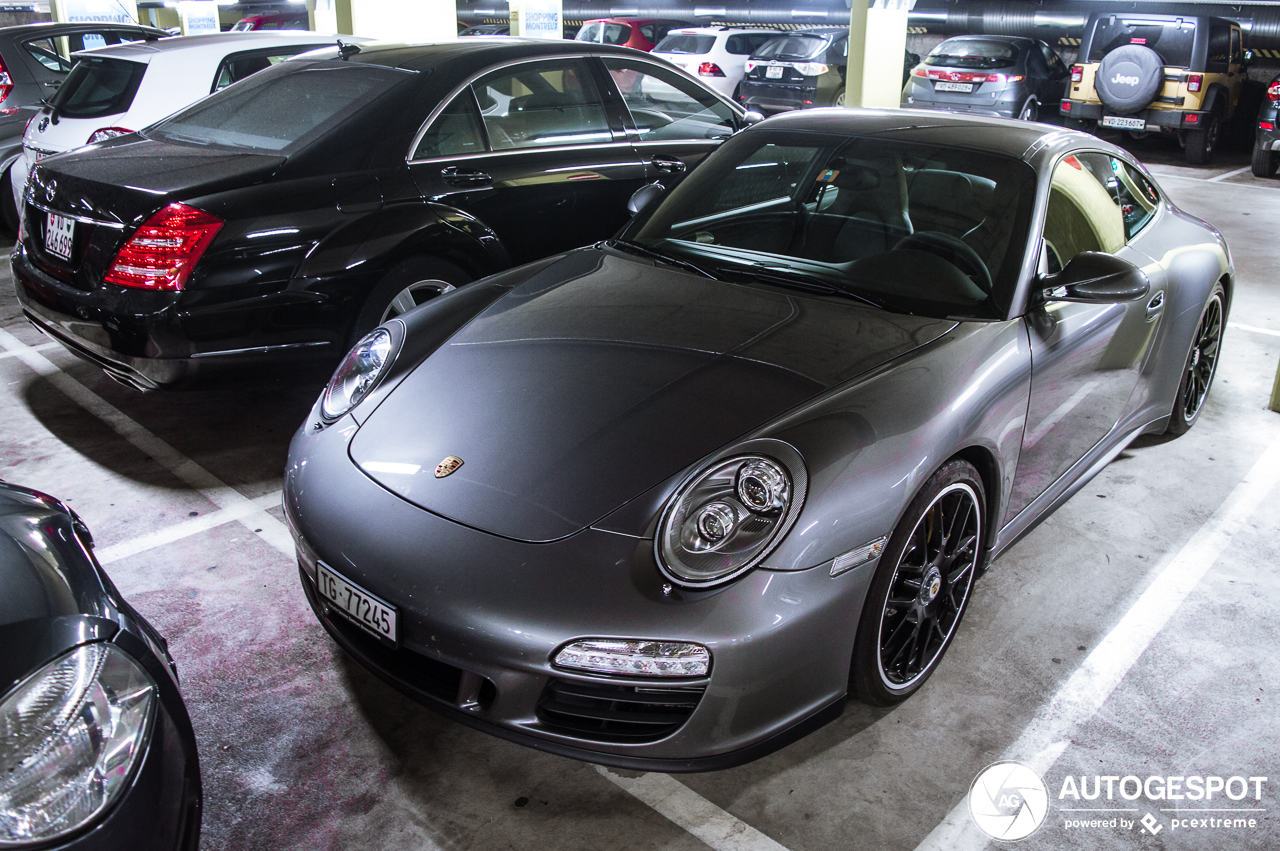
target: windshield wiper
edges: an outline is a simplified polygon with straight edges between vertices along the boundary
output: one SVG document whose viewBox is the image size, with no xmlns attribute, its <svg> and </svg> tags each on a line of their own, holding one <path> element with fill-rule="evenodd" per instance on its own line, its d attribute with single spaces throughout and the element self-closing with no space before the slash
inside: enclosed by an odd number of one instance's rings
<svg viewBox="0 0 1280 851">
<path fill-rule="evenodd" d="M 615 239 L 605 243 L 611 246 L 618 247 L 655 259 L 668 264 L 680 267 L 699 275 L 713 279 L 717 279 L 716 275 L 693 263 L 667 254 L 630 241 L 619 239 Z"/>
<path fill-rule="evenodd" d="M 869 306 L 884 310 L 890 309 L 887 305 L 847 288 L 815 276 L 786 267 L 765 263 L 753 263 L 741 272 L 752 279 L 778 285 L 825 295 L 836 295 L 858 301 Z"/>
</svg>

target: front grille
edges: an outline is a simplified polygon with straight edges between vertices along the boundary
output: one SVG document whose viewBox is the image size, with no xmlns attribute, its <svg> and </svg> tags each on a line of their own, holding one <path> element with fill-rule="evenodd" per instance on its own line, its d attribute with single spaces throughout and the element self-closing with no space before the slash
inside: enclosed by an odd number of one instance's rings
<svg viewBox="0 0 1280 851">
<path fill-rule="evenodd" d="M 611 685 L 556 679 L 549 680 L 537 707 L 537 718 L 551 731 L 591 740 L 613 742 L 649 742 L 665 737 L 682 726 L 698 705 L 706 686 L 666 685 L 643 686 Z"/>
</svg>

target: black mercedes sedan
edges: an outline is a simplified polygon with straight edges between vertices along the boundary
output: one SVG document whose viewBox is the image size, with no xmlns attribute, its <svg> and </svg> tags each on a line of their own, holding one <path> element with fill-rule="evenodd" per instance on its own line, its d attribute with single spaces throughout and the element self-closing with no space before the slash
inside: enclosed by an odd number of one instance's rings
<svg viewBox="0 0 1280 851">
<path fill-rule="evenodd" d="M 314 52 L 265 70 L 142 131 L 42 161 L 32 172 L 25 197 L 23 234 L 11 264 L 26 317 L 47 334 L 124 382 L 145 390 L 178 383 L 218 367 L 305 358 L 335 362 L 348 346 L 382 321 L 477 277 L 609 237 L 627 221 L 627 200 L 646 181 L 672 182 L 748 121 L 741 108 L 667 65 L 636 51 L 606 45 L 515 39 L 470 39 L 449 44 L 353 46 Z"/>
<path fill-rule="evenodd" d="M 94 557 L 92 537 L 80 518 L 59 500 L 39 492 L 0 482 L 0 683 L 0 848 L 125 849 L 136 851 L 196 851 L 200 834 L 202 791 L 195 735 L 180 693 L 176 668 L 159 633 L 123 599 Z"/>
</svg>

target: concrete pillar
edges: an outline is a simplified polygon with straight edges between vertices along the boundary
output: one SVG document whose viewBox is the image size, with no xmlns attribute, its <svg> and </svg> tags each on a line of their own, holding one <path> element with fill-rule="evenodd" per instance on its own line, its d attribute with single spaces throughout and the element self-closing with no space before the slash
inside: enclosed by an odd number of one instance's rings
<svg viewBox="0 0 1280 851">
<path fill-rule="evenodd" d="M 325 0 L 316 0 L 315 14 L 315 28 L 317 32 L 331 32 L 405 43 L 452 41 L 457 37 L 457 15 L 456 0 Z"/>
<path fill-rule="evenodd" d="M 1271 411 L 1280 413 L 1280 364 L 1278 364 L 1274 385 L 1269 407 Z"/>
<path fill-rule="evenodd" d="M 563 38 L 562 19 L 562 0 L 510 0 L 510 9 L 511 35 L 531 38 L 558 39 Z"/>
<path fill-rule="evenodd" d="M 907 34 L 908 13 L 916 0 L 851 0 L 850 32 L 845 101 L 847 107 L 896 108 L 900 105 L 902 86 L 901 74 Z"/>
</svg>

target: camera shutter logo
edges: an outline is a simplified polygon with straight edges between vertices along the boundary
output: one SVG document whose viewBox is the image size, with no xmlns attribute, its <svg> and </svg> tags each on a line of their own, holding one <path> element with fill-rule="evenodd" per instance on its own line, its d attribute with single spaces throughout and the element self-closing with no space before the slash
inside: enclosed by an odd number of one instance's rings
<svg viewBox="0 0 1280 851">
<path fill-rule="evenodd" d="M 1048 792 L 1041 777 L 1029 767 L 1014 761 L 1001 761 L 987 767 L 976 776 L 969 793 L 968 802 L 971 815 L 976 825 L 991 838 L 1008 841 L 1019 840 L 1031 835 L 1043 824 L 1048 812 Z"/>
</svg>

